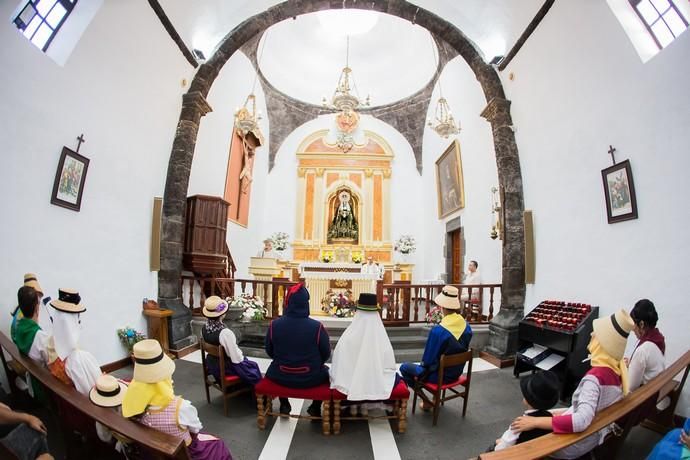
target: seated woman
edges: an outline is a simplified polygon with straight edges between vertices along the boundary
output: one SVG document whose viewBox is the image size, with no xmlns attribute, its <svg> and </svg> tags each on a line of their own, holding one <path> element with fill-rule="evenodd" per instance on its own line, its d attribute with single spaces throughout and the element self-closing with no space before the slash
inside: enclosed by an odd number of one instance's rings
<svg viewBox="0 0 690 460">
<path fill-rule="evenodd" d="M 309 293 L 301 282 L 288 290 L 285 301 L 287 305 L 282 316 L 270 323 L 265 339 L 265 349 L 272 361 L 265 375 L 280 385 L 293 388 L 307 388 L 314 387 L 329 381 L 328 367 L 324 365 L 331 353 L 329 337 L 322 323 L 309 318 Z M 312 416 L 317 417 L 321 415 L 321 401 L 313 401 L 307 411 Z M 289 414 L 291 409 L 288 398 L 280 398 L 280 414 Z"/>
<path fill-rule="evenodd" d="M 625 359 L 628 366 L 630 392 L 634 390 L 640 386 L 646 384 L 665 369 L 665 338 L 657 328 L 658 315 L 653 303 L 647 299 L 642 299 L 636 303 L 630 314 L 635 324 L 633 331 L 639 340 L 630 357 Z M 662 411 L 671 402 L 665 399 L 660 403 Z"/>
<path fill-rule="evenodd" d="M 99 377 L 95 385 L 89 393 L 89 398 L 92 403 L 100 407 L 109 408 L 121 415 L 121 407 L 122 401 L 127 390 L 127 385 L 123 382 L 108 374 L 104 374 Z M 96 421 L 96 429 L 98 436 L 103 442 L 108 444 L 115 443 L 114 447 L 116 451 L 122 453 L 126 458 L 130 458 L 129 451 L 131 441 L 120 434 L 112 432 L 110 429 Z"/>
<path fill-rule="evenodd" d="M 552 411 L 554 417 L 544 417 L 522 416 L 515 419 L 511 425 L 512 430 L 518 432 L 541 429 L 558 433 L 570 433 L 581 432 L 588 428 L 597 413 L 619 400 L 629 392 L 627 369 L 623 357 L 629 333 L 634 327 L 633 320 L 627 312 L 621 309 L 613 315 L 594 320 L 592 336 L 588 346 L 591 357 L 592 368 L 583 377 L 573 395 L 571 407 L 564 410 Z M 610 431 L 610 426 L 574 444 L 554 453 L 550 457 L 562 459 L 575 459 L 589 452 L 597 446 Z"/>
<path fill-rule="evenodd" d="M 338 342 L 334 351 L 330 371 L 331 388 L 335 389 L 348 396 L 347 401 L 368 401 L 387 400 L 399 379 L 393 349 L 378 311 L 376 294 L 361 293 L 357 303 L 357 309 L 353 321 L 344 332 Z"/>
<path fill-rule="evenodd" d="M 223 440 L 199 432 L 202 428 L 196 408 L 187 400 L 175 395 L 172 380 L 175 364 L 163 351 L 158 341 L 146 338 L 133 346 L 134 366 L 133 378 L 122 401 L 122 413 L 125 418 L 136 417 L 139 422 L 158 430 L 182 439 L 185 443 L 192 460 L 208 459 L 213 460 L 232 460 L 231 455 Z"/>
<path fill-rule="evenodd" d="M 244 357 L 242 350 L 238 347 L 235 335 L 230 329 L 225 326 L 223 320 L 228 310 L 228 303 L 217 296 L 211 296 L 206 299 L 201 313 L 208 319 L 202 331 L 203 340 L 207 343 L 218 346 L 222 344 L 225 355 L 225 374 L 238 376 L 249 385 L 255 385 L 262 377 L 257 363 Z M 218 358 L 214 356 L 207 356 L 206 361 L 209 370 L 218 382 L 220 381 L 220 369 Z"/>
</svg>

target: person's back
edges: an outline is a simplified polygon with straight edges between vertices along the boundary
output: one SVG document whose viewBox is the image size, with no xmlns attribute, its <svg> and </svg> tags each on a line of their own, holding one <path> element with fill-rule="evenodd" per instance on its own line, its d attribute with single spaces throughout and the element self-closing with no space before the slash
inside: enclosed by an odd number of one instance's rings
<svg viewBox="0 0 690 460">
<path fill-rule="evenodd" d="M 265 375 L 281 385 L 299 388 L 304 388 L 320 384 L 328 379 L 328 369 L 323 365 L 330 356 L 330 345 L 328 335 L 321 322 L 309 318 L 309 292 L 301 285 L 297 285 L 288 296 L 287 306 L 282 317 L 271 322 L 265 338 L 266 351 L 273 360 Z"/>
</svg>

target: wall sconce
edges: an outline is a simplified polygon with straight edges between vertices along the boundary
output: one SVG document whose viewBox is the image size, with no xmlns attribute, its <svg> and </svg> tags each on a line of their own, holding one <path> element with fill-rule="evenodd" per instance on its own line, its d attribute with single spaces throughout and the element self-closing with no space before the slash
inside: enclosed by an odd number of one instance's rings
<svg viewBox="0 0 690 460">
<path fill-rule="evenodd" d="M 493 241 L 498 238 L 502 240 L 503 234 L 503 196 L 502 189 L 500 190 L 496 187 L 491 187 L 491 207 L 493 224 L 490 233 L 490 237 Z"/>
</svg>

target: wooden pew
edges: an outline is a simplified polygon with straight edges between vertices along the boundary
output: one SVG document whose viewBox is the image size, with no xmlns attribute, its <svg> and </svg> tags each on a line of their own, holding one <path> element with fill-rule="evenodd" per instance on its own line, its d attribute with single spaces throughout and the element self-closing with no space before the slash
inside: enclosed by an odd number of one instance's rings
<svg viewBox="0 0 690 460">
<path fill-rule="evenodd" d="M 513 460 L 536 459 L 544 457 L 573 444 L 600 430 L 613 423 L 625 418 L 634 419 L 635 412 L 650 398 L 657 399 L 659 394 L 678 373 L 684 372 L 678 391 L 682 391 L 690 369 L 690 349 L 664 371 L 647 384 L 640 387 L 626 397 L 597 414 L 588 428 L 581 433 L 565 434 L 549 434 L 521 444 L 516 445 L 501 451 L 481 454 L 478 459 L 485 460 Z M 632 427 L 632 422 L 623 427 L 623 432 L 618 441 L 622 441 Z"/>
<path fill-rule="evenodd" d="M 48 370 L 35 361 L 20 353 L 16 346 L 4 333 L 0 333 L 0 355 L 6 374 L 9 379 L 8 365 L 3 349 L 19 364 L 23 366 L 29 373 L 43 385 L 46 390 L 52 392 L 55 396 L 89 417 L 107 427 L 112 431 L 120 434 L 139 445 L 156 459 L 174 459 L 179 460 L 190 459 L 186 447 L 181 439 L 126 419 L 111 409 L 95 406 L 86 396 L 79 393 L 73 388 L 56 379 Z"/>
</svg>

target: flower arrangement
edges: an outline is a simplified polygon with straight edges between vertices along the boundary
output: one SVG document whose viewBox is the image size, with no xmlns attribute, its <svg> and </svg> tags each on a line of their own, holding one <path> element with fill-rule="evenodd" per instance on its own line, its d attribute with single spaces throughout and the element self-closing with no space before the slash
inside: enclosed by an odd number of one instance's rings
<svg viewBox="0 0 690 460">
<path fill-rule="evenodd" d="M 131 356 L 133 350 L 133 346 L 137 343 L 147 338 L 144 334 L 128 326 L 121 329 L 117 329 L 117 335 L 121 342 L 127 349 Z"/>
<path fill-rule="evenodd" d="M 363 255 L 361 251 L 353 251 L 351 254 L 351 258 L 352 262 L 357 264 L 361 264 L 363 260 Z"/>
<path fill-rule="evenodd" d="M 244 293 L 233 297 L 228 297 L 226 300 L 231 307 L 238 307 L 243 309 L 241 320 L 246 322 L 255 321 L 260 321 L 265 319 L 268 313 L 267 309 L 260 298 L 247 293 Z"/>
<path fill-rule="evenodd" d="M 270 239 L 273 243 L 273 246 L 276 251 L 282 251 L 286 250 L 289 244 L 289 235 L 284 232 L 276 232 L 271 235 Z"/>
<path fill-rule="evenodd" d="M 425 319 L 428 324 L 439 324 L 443 318 L 443 312 L 441 307 L 437 306 L 433 308 L 426 314 L 426 315 Z"/>
<path fill-rule="evenodd" d="M 333 261 L 335 256 L 333 251 L 322 251 L 321 255 L 321 259 L 323 263 L 328 263 Z"/>
<path fill-rule="evenodd" d="M 322 310 L 332 316 L 342 318 L 353 317 L 356 310 L 356 306 L 353 300 L 353 293 L 349 289 L 342 293 L 336 293 L 330 288 L 322 300 Z"/>
<path fill-rule="evenodd" d="M 401 235 L 395 243 L 394 250 L 403 254 L 408 254 L 414 252 L 416 249 L 416 242 L 413 236 L 409 235 Z"/>
</svg>

